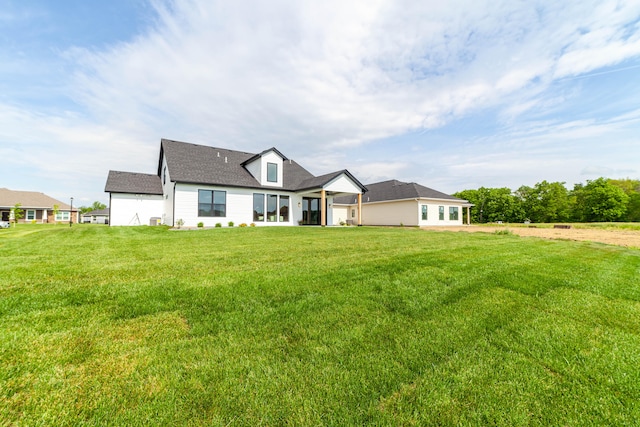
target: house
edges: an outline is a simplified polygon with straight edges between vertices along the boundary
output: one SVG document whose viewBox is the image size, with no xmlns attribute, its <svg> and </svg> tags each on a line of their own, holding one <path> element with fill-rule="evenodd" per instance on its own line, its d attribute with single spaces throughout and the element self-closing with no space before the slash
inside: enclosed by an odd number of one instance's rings
<svg viewBox="0 0 640 427">
<path fill-rule="evenodd" d="M 81 215 L 81 219 L 82 223 L 101 224 L 109 224 L 109 209 L 92 210 Z"/>
<path fill-rule="evenodd" d="M 334 224 L 345 223 L 352 223 L 360 216 L 360 224 L 369 225 L 444 226 L 459 225 L 463 224 L 464 209 L 466 208 L 466 223 L 470 224 L 470 209 L 473 205 L 465 200 L 459 199 L 416 183 L 409 183 L 396 180 L 390 180 L 366 185 L 367 191 L 361 203 L 361 210 L 358 206 L 358 202 L 355 198 L 350 196 L 333 198 Z"/>
<path fill-rule="evenodd" d="M 335 223 L 332 208 L 334 198 L 348 195 L 360 200 L 366 189 L 348 170 L 342 170 L 315 177 L 295 161 L 288 158 L 274 147 L 257 154 L 163 139 L 161 139 L 157 173 L 150 174 L 115 171 L 109 171 L 104 192 L 109 192 L 110 226 L 123 225 L 165 224 L 171 226 L 197 227 L 199 223 L 206 227 L 212 227 L 219 223 L 225 226 L 232 221 L 235 225 L 253 223 L 258 226 L 325 225 Z"/>
<path fill-rule="evenodd" d="M 0 221 L 13 221 L 13 215 L 12 211 L 17 204 L 20 204 L 20 208 L 23 212 L 23 217 L 17 222 L 28 222 L 45 223 L 64 222 L 68 223 L 72 218 L 74 222 L 78 222 L 78 209 L 72 209 L 70 205 L 55 199 L 41 192 L 23 191 L 15 191 L 4 188 L 0 188 Z"/>
</svg>

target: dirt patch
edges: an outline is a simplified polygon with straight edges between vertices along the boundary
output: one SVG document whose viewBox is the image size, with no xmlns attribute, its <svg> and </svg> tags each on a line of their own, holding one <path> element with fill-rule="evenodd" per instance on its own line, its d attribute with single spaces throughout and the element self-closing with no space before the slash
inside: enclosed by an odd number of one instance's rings
<svg viewBox="0 0 640 427">
<path fill-rule="evenodd" d="M 514 234 L 522 236 L 552 239 L 559 239 L 598 242 L 608 244 L 636 248 L 640 248 L 640 231 L 636 230 L 607 230 L 572 228 L 567 229 L 549 228 L 539 228 L 496 226 L 472 226 L 436 227 L 422 227 L 422 229 L 434 231 L 454 231 L 495 233 L 497 231 L 507 229 Z"/>
</svg>

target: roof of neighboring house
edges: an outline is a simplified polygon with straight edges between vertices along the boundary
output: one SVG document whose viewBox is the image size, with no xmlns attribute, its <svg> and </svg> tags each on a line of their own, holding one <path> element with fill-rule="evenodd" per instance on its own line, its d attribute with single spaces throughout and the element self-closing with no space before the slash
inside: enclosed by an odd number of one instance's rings
<svg viewBox="0 0 640 427">
<path fill-rule="evenodd" d="M 69 210 L 71 206 L 40 192 L 26 191 L 15 191 L 4 188 L 0 188 L 0 207 L 7 208 L 13 208 L 16 204 L 20 204 L 21 209 L 33 208 L 38 209 L 53 209 L 54 205 L 57 205 L 59 210 Z"/>
<path fill-rule="evenodd" d="M 415 199 L 419 198 L 428 199 L 450 200 L 453 201 L 466 202 L 466 201 L 424 186 L 416 183 L 408 183 L 395 180 L 380 182 L 366 185 L 367 191 L 366 196 L 364 196 L 362 202 L 367 203 L 398 200 Z M 352 196 L 344 196 L 334 198 L 334 203 L 341 204 L 354 204 L 358 201 Z"/>
<path fill-rule="evenodd" d="M 84 213 L 83 216 L 109 216 L 109 208 L 105 208 L 107 209 L 94 210 L 87 212 Z"/>
<path fill-rule="evenodd" d="M 239 187 L 260 188 L 274 188 L 270 186 L 263 186 L 244 166 L 268 152 L 273 151 L 283 158 L 283 183 L 282 190 L 296 191 L 321 187 L 335 177 L 345 172 L 358 184 L 360 183 L 347 171 L 341 171 L 316 177 L 294 161 L 285 157 L 282 153 L 275 148 L 268 149 L 259 154 L 255 154 L 170 140 L 162 138 L 158 172 L 158 176 L 161 176 L 162 159 L 164 154 L 170 179 L 175 182 Z"/>
<path fill-rule="evenodd" d="M 158 175 L 136 173 L 116 171 L 109 171 L 108 177 L 105 187 L 105 192 L 120 193 L 141 194 L 162 195 L 163 193 L 162 184 Z"/>
</svg>

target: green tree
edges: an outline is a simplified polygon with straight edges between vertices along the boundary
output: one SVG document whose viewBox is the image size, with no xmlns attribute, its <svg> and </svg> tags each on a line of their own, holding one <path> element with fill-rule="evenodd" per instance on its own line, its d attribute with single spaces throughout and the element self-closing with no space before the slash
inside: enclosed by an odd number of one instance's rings
<svg viewBox="0 0 640 427">
<path fill-rule="evenodd" d="M 23 211 L 21 208 L 21 204 L 17 202 L 11 210 L 14 224 L 14 227 L 18 222 L 19 220 L 23 218 Z"/>
<path fill-rule="evenodd" d="M 476 190 L 464 190 L 453 195 L 456 197 L 465 199 L 474 204 L 476 206 L 472 210 L 472 221 L 476 223 L 497 222 L 497 221 L 510 222 L 521 222 L 524 218 L 524 211 L 522 207 L 520 199 L 508 188 L 488 188 L 482 187 Z"/>
<path fill-rule="evenodd" d="M 632 222 L 636 222 L 640 221 L 640 180 L 634 180 L 627 178 L 626 179 L 610 180 L 610 183 L 622 189 L 629 198 L 625 215 L 621 220 Z"/>
<path fill-rule="evenodd" d="M 571 214 L 571 202 L 568 191 L 563 182 L 548 182 L 545 180 L 538 183 L 533 187 L 522 186 L 516 191 L 516 195 L 521 201 L 523 209 L 527 218 L 534 222 L 544 223 L 560 221 L 569 221 Z"/>
<path fill-rule="evenodd" d="M 83 206 L 79 208 L 80 214 L 82 214 L 96 210 L 101 210 L 106 209 L 106 205 L 98 201 L 94 201 L 92 205 L 87 207 L 88 206 Z"/>
<path fill-rule="evenodd" d="M 588 180 L 586 185 L 577 184 L 574 188 L 573 192 L 576 198 L 576 210 L 580 215 L 582 221 L 589 222 L 607 222 L 619 220 L 625 215 L 629 200 L 629 196 L 619 187 L 612 184 L 608 179 L 602 177 L 595 180 Z"/>
</svg>

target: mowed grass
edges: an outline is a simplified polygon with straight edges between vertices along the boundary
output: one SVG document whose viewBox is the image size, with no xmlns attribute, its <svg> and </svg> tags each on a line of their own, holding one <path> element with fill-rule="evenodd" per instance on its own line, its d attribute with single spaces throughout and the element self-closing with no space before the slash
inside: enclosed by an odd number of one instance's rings
<svg viewBox="0 0 640 427">
<path fill-rule="evenodd" d="M 586 242 L 555 241 L 478 233 L 442 233 L 402 228 L 245 228 L 175 231 L 159 227 L 113 228 L 98 226 L 24 226 L 0 232 L 0 425 L 442 425 L 565 426 L 638 425 L 640 414 L 640 251 Z"/>
</svg>

